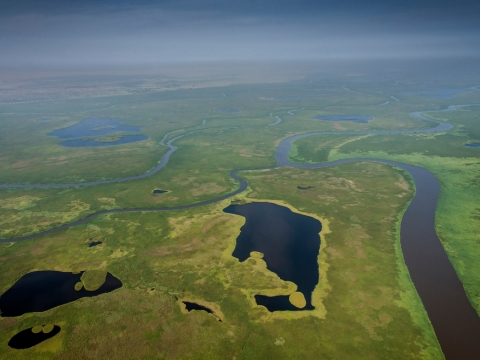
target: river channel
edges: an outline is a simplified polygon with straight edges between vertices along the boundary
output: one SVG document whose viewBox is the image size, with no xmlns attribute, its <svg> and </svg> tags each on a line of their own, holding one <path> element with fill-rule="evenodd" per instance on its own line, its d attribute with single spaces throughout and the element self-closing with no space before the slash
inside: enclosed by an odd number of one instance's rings
<svg viewBox="0 0 480 360">
<path fill-rule="evenodd" d="M 402 218 L 401 227 L 401 247 L 410 276 L 423 303 L 434 329 L 441 347 L 447 359 L 480 359 L 480 318 L 466 296 L 464 288 L 447 256 L 435 230 L 435 212 L 440 188 L 440 184 L 433 174 L 425 169 L 411 165 L 380 159 L 348 159 L 316 164 L 298 164 L 289 162 L 288 156 L 292 143 L 301 138 L 314 135 L 346 135 L 430 133 L 451 130 L 452 124 L 427 118 L 420 111 L 409 114 L 415 118 L 436 123 L 437 127 L 415 130 L 395 130 L 336 132 L 314 132 L 292 136 L 281 141 L 275 151 L 276 168 L 286 166 L 304 169 L 325 168 L 353 162 L 379 162 L 400 168 L 409 173 L 415 182 L 416 190 L 415 195 Z M 87 222 L 96 216 L 111 213 L 180 210 L 214 203 L 231 197 L 245 190 L 249 184 L 237 176 L 238 172 L 249 169 L 231 171 L 230 176 L 239 183 L 239 188 L 232 192 L 213 199 L 191 204 L 166 208 L 129 208 L 105 210 L 88 216 L 83 219 L 35 234 L 11 239 L 0 239 L 4 243 L 31 239 Z M 145 174 L 125 178 L 73 184 L 2 184 L 0 188 L 49 188 L 93 185 L 127 181 L 144 178 L 152 175 L 167 165 L 170 155 L 177 150 L 174 141 L 193 132 L 172 138 L 165 144 L 169 149 L 155 169 Z M 472 105 L 456 105 L 440 111 L 454 111 L 459 107 Z"/>
</svg>

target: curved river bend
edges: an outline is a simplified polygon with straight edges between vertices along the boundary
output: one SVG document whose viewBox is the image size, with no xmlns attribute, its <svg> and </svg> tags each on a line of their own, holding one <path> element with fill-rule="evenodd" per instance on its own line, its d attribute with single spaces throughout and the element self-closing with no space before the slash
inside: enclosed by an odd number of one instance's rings
<svg viewBox="0 0 480 360">
<path fill-rule="evenodd" d="M 334 135 L 347 134 L 357 135 L 372 134 L 393 134 L 426 133 L 446 131 L 453 127 L 448 123 L 429 119 L 415 111 L 411 116 L 419 119 L 438 123 L 437 127 L 417 130 L 391 130 L 347 132 L 314 132 L 292 136 L 281 141 L 275 152 L 276 167 L 287 166 L 305 169 L 325 168 L 342 164 L 356 162 L 378 162 L 401 168 L 410 174 L 415 182 L 416 192 L 413 199 L 402 218 L 400 235 L 402 252 L 412 280 L 427 312 L 443 351 L 447 359 L 480 359 L 480 318 L 468 300 L 462 284 L 449 260 L 435 231 L 435 213 L 440 185 L 432 173 L 425 169 L 411 165 L 386 160 L 372 159 L 346 159 L 316 164 L 294 164 L 289 162 L 288 153 L 294 141 L 308 136 L 330 134 Z M 60 230 L 84 223 L 100 215 L 112 213 L 181 210 L 214 203 L 231 197 L 245 190 L 248 184 L 236 175 L 243 170 L 235 170 L 230 173 L 231 178 L 239 182 L 239 188 L 231 193 L 212 199 L 197 203 L 166 208 L 130 208 L 106 210 L 88 216 L 80 220 L 38 233 L 12 239 L 0 239 L 2 243 L 33 239 Z M 170 148 L 155 169 L 145 174 L 124 178 L 84 183 L 68 184 L 3 184 L 0 188 L 47 188 L 95 185 L 127 181 L 145 178 L 154 174 L 167 165 L 170 155 L 178 149 L 172 143 L 179 138 L 194 133 L 191 132 L 171 139 L 165 144 Z M 456 105 L 440 111 L 454 111 L 459 107 L 473 105 Z"/>
</svg>

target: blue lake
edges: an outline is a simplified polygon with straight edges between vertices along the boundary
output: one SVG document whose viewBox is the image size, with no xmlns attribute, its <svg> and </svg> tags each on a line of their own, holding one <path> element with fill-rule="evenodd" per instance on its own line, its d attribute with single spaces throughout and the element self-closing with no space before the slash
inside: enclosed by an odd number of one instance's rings
<svg viewBox="0 0 480 360">
<path fill-rule="evenodd" d="M 469 143 L 464 145 L 467 147 L 470 147 L 475 148 L 480 147 L 480 143 Z"/>
<path fill-rule="evenodd" d="M 372 116 L 357 115 L 351 114 L 344 115 L 340 115 L 336 114 L 338 115 L 317 115 L 312 118 L 319 120 L 334 121 L 350 121 L 358 123 L 367 123 L 372 120 L 374 120 Z"/>
<path fill-rule="evenodd" d="M 319 233 L 322 228 L 320 221 L 305 215 L 295 213 L 286 207 L 270 203 L 253 202 L 248 204 L 238 205 L 233 204 L 222 210 L 227 213 L 243 216 L 246 220 L 236 241 L 236 245 L 232 255 L 242 262 L 248 260 L 252 251 L 262 252 L 268 269 L 277 274 L 282 280 L 294 282 L 297 286 L 297 291 L 304 295 L 306 302 L 306 306 L 302 308 L 295 307 L 289 300 L 289 295 L 269 296 L 257 294 L 255 298 L 257 304 L 264 306 L 270 311 L 291 311 L 310 310 L 314 309 L 311 300 L 312 293 L 319 280 L 319 272 L 318 257 L 320 246 L 320 240 Z"/>
<path fill-rule="evenodd" d="M 68 147 L 101 147 L 117 145 L 140 141 L 148 139 L 148 137 L 142 134 L 126 134 L 116 141 L 104 142 L 91 139 L 93 137 L 98 137 L 120 132 L 127 133 L 139 133 L 142 127 L 123 125 L 124 120 L 93 117 L 87 119 L 83 120 L 72 126 L 55 130 L 48 134 L 48 136 L 55 136 L 62 139 L 73 139 L 60 143 L 60 145 Z"/>
<path fill-rule="evenodd" d="M 72 126 L 65 128 L 55 130 L 48 134 L 50 136 L 55 136 L 59 138 L 80 138 L 101 136 L 117 132 L 133 132 L 137 133 L 141 131 L 141 127 L 137 126 L 133 126 L 121 125 L 124 121 L 117 119 L 113 119 L 93 117 L 83 120 Z"/>
</svg>

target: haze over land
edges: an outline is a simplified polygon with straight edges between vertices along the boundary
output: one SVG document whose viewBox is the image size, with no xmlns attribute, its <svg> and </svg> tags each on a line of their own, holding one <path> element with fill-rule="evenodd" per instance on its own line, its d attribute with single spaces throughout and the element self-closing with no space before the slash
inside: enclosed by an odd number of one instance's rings
<svg viewBox="0 0 480 360">
<path fill-rule="evenodd" d="M 364 1 L 345 0 L 341 1 L 322 0 L 318 1 L 265 0 L 255 1 L 208 0 L 148 1 L 46 1 L 23 0 L 0 3 L 0 63 L 7 66 L 36 65 L 108 64 L 242 60 L 272 60 L 409 58 L 478 56 L 480 52 L 480 23 L 478 19 L 480 4 L 475 1 L 442 1 L 426 0 L 389 2 L 380 0 Z"/>
<path fill-rule="evenodd" d="M 130 1 L 19 0 L 0 2 L 0 265 L 0 357 L 17 360 L 122 359 L 366 359 L 478 360 L 480 356 L 480 80 L 480 2 L 417 0 L 391 2 L 375 0 L 188 0 Z"/>
</svg>

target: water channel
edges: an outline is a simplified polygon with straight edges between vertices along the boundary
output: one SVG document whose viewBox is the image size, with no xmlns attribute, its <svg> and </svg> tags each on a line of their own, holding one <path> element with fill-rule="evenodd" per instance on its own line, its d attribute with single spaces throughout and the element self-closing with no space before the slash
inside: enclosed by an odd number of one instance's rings
<svg viewBox="0 0 480 360">
<path fill-rule="evenodd" d="M 480 318 L 466 296 L 465 290 L 448 258 L 435 230 L 435 212 L 440 186 L 439 182 L 431 172 L 422 168 L 392 161 L 375 159 L 348 159 L 316 164 L 294 164 L 289 162 L 288 156 L 292 143 L 301 138 L 314 135 L 343 135 L 428 133 L 451 130 L 452 124 L 430 119 L 421 114 L 426 112 L 413 112 L 411 116 L 418 119 L 437 123 L 436 127 L 423 129 L 333 132 L 314 132 L 292 136 L 281 141 L 275 151 L 276 167 L 287 166 L 304 169 L 325 168 L 353 162 L 378 162 L 401 168 L 410 174 L 415 182 L 416 192 L 402 219 L 401 226 L 401 247 L 409 273 L 427 312 L 443 351 L 447 359 L 479 359 L 480 353 Z M 88 216 L 83 219 L 35 234 L 11 239 L 0 239 L 4 243 L 31 239 L 87 222 L 96 216 L 111 213 L 180 210 L 214 203 L 231 197 L 245 190 L 248 184 L 236 174 L 249 169 L 230 171 L 230 177 L 239 183 L 239 188 L 232 192 L 213 199 L 191 204 L 166 208 L 130 208 L 105 210 Z M 116 179 L 72 184 L 2 184 L 0 188 L 49 188 L 93 185 L 127 181 L 144 178 L 152 175 L 167 165 L 170 155 L 178 149 L 172 143 L 178 139 L 193 133 L 193 131 L 170 140 L 165 144 L 170 148 L 155 169 L 142 175 Z M 444 110 L 430 112 L 454 111 L 459 107 L 472 105 L 453 105 Z"/>
</svg>

